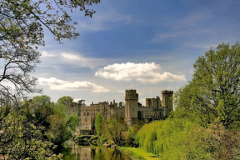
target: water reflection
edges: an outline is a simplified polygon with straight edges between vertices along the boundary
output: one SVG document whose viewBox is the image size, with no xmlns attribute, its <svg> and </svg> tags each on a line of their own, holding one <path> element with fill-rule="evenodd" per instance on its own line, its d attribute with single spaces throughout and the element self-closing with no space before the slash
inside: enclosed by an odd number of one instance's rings
<svg viewBox="0 0 240 160">
<path fill-rule="evenodd" d="M 104 147 L 84 147 L 78 146 L 73 143 L 70 143 L 71 149 L 66 149 L 61 151 L 64 155 L 64 160 L 131 160 L 127 156 L 123 154 L 118 150 L 112 149 L 108 149 Z"/>
</svg>

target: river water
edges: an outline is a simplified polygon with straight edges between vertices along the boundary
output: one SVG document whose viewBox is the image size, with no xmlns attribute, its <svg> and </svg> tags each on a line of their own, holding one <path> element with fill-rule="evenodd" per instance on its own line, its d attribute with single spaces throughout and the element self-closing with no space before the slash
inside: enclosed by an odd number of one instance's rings
<svg viewBox="0 0 240 160">
<path fill-rule="evenodd" d="M 123 154 L 118 150 L 107 148 L 103 146 L 104 147 L 93 147 L 87 146 L 81 147 L 83 146 L 77 146 L 76 144 L 72 143 L 69 144 L 71 148 L 62 150 L 61 153 L 64 154 L 64 160 L 131 160 L 128 156 Z"/>
</svg>

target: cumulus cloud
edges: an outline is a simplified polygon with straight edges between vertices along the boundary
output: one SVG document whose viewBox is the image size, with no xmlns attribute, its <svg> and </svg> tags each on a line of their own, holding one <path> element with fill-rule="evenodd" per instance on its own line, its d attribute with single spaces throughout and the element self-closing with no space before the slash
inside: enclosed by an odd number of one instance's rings
<svg viewBox="0 0 240 160">
<path fill-rule="evenodd" d="M 97 85 L 97 84 L 85 81 L 79 81 L 71 82 L 58 79 L 57 79 L 53 77 L 49 78 L 39 78 L 38 80 L 40 85 L 46 85 L 50 86 L 50 89 L 55 90 L 91 90 L 91 92 L 97 93 L 101 92 L 106 93 L 104 92 L 109 92 L 109 89 L 106 88 L 102 86 Z"/>
<path fill-rule="evenodd" d="M 136 80 L 143 83 L 156 83 L 164 81 L 186 81 L 185 75 L 176 75 L 169 72 L 164 72 L 166 71 L 161 72 L 160 73 L 161 69 L 160 65 L 153 63 L 155 62 L 149 63 L 132 63 L 128 62 L 126 63 L 122 63 L 120 64 L 116 63 L 111 65 L 105 66 L 105 67 L 98 70 L 95 74 L 95 76 L 103 77 L 104 78 L 109 79 L 113 79 L 119 81 L 121 80 L 124 81 Z"/>
</svg>

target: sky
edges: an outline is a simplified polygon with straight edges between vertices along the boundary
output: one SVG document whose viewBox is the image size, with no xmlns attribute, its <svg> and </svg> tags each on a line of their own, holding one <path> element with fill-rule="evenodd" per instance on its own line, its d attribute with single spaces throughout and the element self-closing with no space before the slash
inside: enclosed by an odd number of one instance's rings
<svg viewBox="0 0 240 160">
<path fill-rule="evenodd" d="M 84 99 L 87 104 L 96 103 L 106 101 L 110 102 L 114 100 L 117 102 L 124 101 L 124 91 L 128 89 L 136 89 L 139 95 L 139 101 L 145 106 L 145 98 L 161 96 L 161 90 L 171 90 L 175 92 L 181 87 L 187 84 L 191 81 L 194 70 L 193 65 L 199 56 L 204 56 L 205 52 L 223 42 L 232 45 L 239 41 L 240 34 L 239 30 L 240 26 L 240 1 L 236 0 L 154 0 L 148 1 L 144 0 L 132 1 L 101 0 L 100 4 L 90 7 L 96 11 L 92 18 L 85 17 L 82 11 L 72 15 L 73 20 L 78 22 L 76 30 L 81 34 L 76 40 L 64 40 L 63 44 L 59 44 L 48 31 L 45 31 L 45 38 L 46 46 L 38 48 L 42 55 L 40 64 L 38 64 L 32 76 L 37 77 L 39 82 L 37 87 L 43 89 L 43 94 L 50 96 L 52 101 L 56 102 L 60 98 L 64 96 L 70 96 L 76 100 Z"/>
</svg>

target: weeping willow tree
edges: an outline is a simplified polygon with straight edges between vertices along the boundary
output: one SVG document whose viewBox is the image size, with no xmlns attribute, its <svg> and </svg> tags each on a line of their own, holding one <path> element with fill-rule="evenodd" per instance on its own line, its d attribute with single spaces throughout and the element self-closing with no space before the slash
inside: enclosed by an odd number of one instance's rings
<svg viewBox="0 0 240 160">
<path fill-rule="evenodd" d="M 153 153 L 163 159 L 212 159 L 233 159 L 237 157 L 239 153 L 240 146 L 239 132 L 226 130 L 224 126 L 220 125 L 220 126 L 211 124 L 208 128 L 205 128 L 196 123 L 191 122 L 186 119 L 170 119 L 163 121 L 156 121 L 150 124 L 146 124 L 140 129 L 135 137 L 137 142 L 145 151 Z"/>
</svg>

